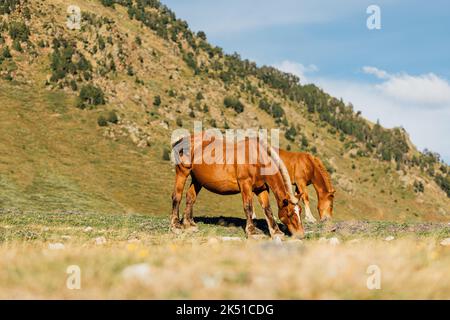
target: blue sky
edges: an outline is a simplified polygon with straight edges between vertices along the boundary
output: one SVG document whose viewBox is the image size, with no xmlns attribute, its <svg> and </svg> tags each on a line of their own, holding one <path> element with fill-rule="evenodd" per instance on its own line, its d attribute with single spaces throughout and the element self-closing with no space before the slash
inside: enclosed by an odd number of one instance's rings
<svg viewBox="0 0 450 320">
<path fill-rule="evenodd" d="M 314 83 L 332 94 L 354 104 L 356 110 L 361 110 L 364 116 L 373 121 L 379 119 L 386 127 L 403 126 L 409 132 L 413 141 L 420 149 L 427 148 L 439 152 L 449 164 L 450 157 L 450 2 L 442 0 L 427 1 L 405 0 L 376 1 L 356 0 L 337 1 L 331 0 L 302 1 L 298 0 L 230 0 L 224 1 L 196 0 L 162 0 L 182 19 L 187 20 L 193 30 L 206 32 L 210 42 L 223 48 L 229 53 L 236 52 L 260 65 L 273 65 L 285 71 L 299 75 L 302 83 Z M 377 4 L 381 10 L 381 30 L 369 30 L 366 25 L 368 5 Z"/>
</svg>

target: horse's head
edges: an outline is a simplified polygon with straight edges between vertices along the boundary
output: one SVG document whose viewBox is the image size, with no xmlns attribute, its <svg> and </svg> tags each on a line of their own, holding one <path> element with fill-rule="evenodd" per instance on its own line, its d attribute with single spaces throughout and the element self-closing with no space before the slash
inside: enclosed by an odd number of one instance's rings
<svg viewBox="0 0 450 320">
<path fill-rule="evenodd" d="M 302 239 L 304 238 L 304 231 L 303 224 L 301 218 L 301 208 L 298 203 L 298 201 L 294 201 L 289 199 L 284 199 L 282 205 L 279 209 L 279 217 L 282 223 L 285 224 L 292 235 L 297 238 Z"/>
<path fill-rule="evenodd" d="M 327 221 L 332 219 L 333 213 L 333 206 L 335 195 L 335 190 L 330 191 L 332 192 L 327 192 L 319 196 L 318 206 L 318 210 L 320 215 L 321 221 Z"/>
</svg>

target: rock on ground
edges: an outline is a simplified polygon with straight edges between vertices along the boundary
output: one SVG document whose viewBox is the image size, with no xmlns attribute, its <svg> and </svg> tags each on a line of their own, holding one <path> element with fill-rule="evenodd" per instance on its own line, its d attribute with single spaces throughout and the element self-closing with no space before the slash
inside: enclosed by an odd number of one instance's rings
<svg viewBox="0 0 450 320">
<path fill-rule="evenodd" d="M 149 282 L 151 277 L 151 267 L 146 263 L 141 263 L 143 264 L 138 264 L 129 266 L 125 268 L 122 272 L 122 275 L 123 279 L 130 281 Z"/>
<path fill-rule="evenodd" d="M 443 246 L 450 246 L 450 238 L 447 238 L 443 240 L 439 243 Z"/>
</svg>

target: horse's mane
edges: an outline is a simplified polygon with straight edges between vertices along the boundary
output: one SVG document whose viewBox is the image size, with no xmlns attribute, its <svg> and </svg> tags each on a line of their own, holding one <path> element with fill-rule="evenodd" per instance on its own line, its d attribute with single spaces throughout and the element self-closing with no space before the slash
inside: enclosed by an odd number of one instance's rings
<svg viewBox="0 0 450 320">
<path fill-rule="evenodd" d="M 289 173 L 284 163 L 280 157 L 277 151 L 272 147 L 267 146 L 267 144 L 260 139 L 258 139 L 260 144 L 264 147 L 265 147 L 269 155 L 277 166 L 281 174 L 285 187 L 286 188 L 292 202 L 297 203 L 298 200 L 295 197 L 292 191 L 292 184 Z"/>
<path fill-rule="evenodd" d="M 311 156 L 313 164 L 315 165 L 315 167 L 322 177 L 324 181 L 327 192 L 331 193 L 335 191 L 331 183 L 331 179 L 329 174 L 323 163 L 319 158 L 312 156 Z"/>
</svg>

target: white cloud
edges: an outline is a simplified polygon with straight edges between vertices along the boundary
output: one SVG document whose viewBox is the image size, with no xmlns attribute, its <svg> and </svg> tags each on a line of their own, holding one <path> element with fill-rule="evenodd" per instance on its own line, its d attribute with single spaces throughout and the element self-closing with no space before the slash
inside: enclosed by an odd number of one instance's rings
<svg viewBox="0 0 450 320">
<path fill-rule="evenodd" d="M 385 95 L 400 101 L 411 103 L 418 106 L 432 107 L 448 107 L 450 104 L 450 86 L 448 82 L 432 73 L 424 75 L 414 76 L 406 74 L 393 76 L 387 81 L 377 86 Z"/>
<path fill-rule="evenodd" d="M 317 66 L 313 64 L 308 65 L 306 66 L 300 63 L 295 62 L 287 60 L 285 60 L 279 64 L 275 64 L 274 67 L 284 72 L 291 73 L 299 77 L 302 84 L 309 83 L 310 83 L 306 74 L 309 74 L 317 72 L 319 70 Z"/>
<path fill-rule="evenodd" d="M 440 153 L 446 161 L 450 161 L 450 115 L 450 87 L 448 81 L 433 74 L 414 76 L 405 73 L 399 74 L 394 74 L 372 67 L 364 67 L 363 72 L 377 77 L 380 81 L 375 83 L 318 77 L 315 73 L 318 69 L 315 65 L 306 66 L 300 63 L 289 61 L 284 61 L 274 66 L 283 71 L 292 73 L 300 77 L 302 83 L 313 83 L 322 88 L 330 94 L 354 105 L 355 109 L 362 111 L 364 117 L 374 122 L 379 119 L 383 126 L 392 128 L 402 126 L 408 131 L 414 144 L 421 150 L 427 148 Z"/>
<path fill-rule="evenodd" d="M 366 66 L 362 68 L 364 73 L 373 75 L 385 81 L 375 86 L 383 96 L 400 101 L 398 102 L 408 103 L 412 106 L 416 107 L 435 108 L 444 108 L 450 106 L 450 85 L 448 81 L 432 73 L 414 76 L 405 73 L 397 74 L 391 74 L 386 71 L 374 67 Z"/>
<path fill-rule="evenodd" d="M 380 79 L 384 79 L 389 78 L 390 75 L 385 71 L 383 70 L 377 69 L 379 68 L 368 66 L 366 66 L 362 68 L 362 69 L 364 73 L 369 74 L 375 75 L 376 77 Z"/>
</svg>

